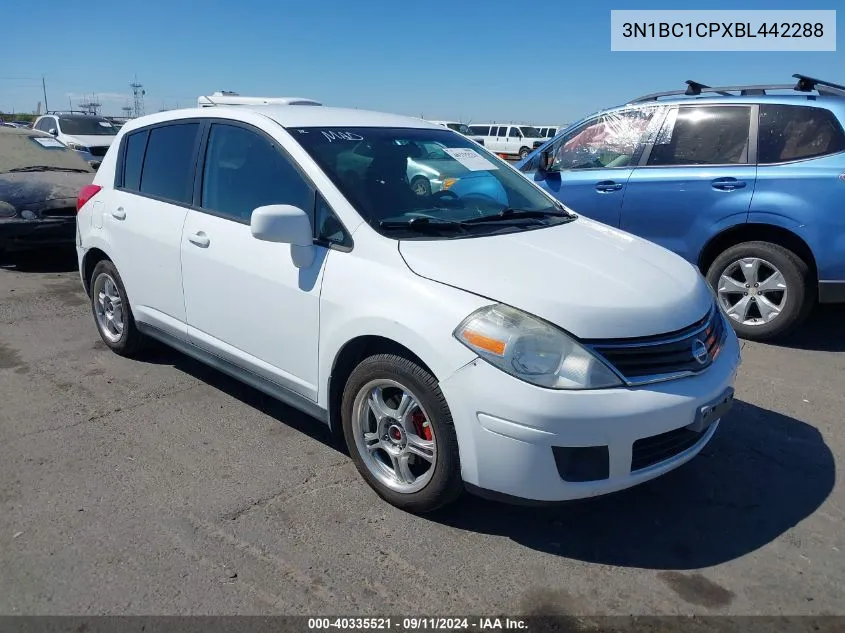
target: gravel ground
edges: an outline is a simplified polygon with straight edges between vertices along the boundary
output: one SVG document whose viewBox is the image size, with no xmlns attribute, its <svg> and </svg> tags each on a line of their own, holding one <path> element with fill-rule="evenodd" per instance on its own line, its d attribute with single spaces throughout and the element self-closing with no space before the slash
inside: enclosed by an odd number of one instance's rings
<svg viewBox="0 0 845 633">
<path fill-rule="evenodd" d="M 173 351 L 155 348 L 142 362 L 116 357 L 100 342 L 72 260 L 57 258 L 37 270 L 0 269 L 0 614 L 485 614 L 845 614 L 845 487 L 835 464 L 845 456 L 845 359 L 844 308 L 819 309 L 797 338 L 779 346 L 745 343 L 736 406 L 704 453 L 665 478 L 607 497 L 546 509 L 511 507 L 467 496 L 458 507 L 424 518 L 407 515 L 381 502 L 361 480 L 340 445 L 318 423 Z"/>
</svg>

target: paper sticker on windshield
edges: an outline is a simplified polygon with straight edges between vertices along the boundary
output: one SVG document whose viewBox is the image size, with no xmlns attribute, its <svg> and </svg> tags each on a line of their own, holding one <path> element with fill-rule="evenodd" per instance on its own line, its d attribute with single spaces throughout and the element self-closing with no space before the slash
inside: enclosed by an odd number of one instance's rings
<svg viewBox="0 0 845 633">
<path fill-rule="evenodd" d="M 102 127 L 109 128 L 113 127 L 111 123 L 107 121 L 99 121 L 99 123 Z"/>
<path fill-rule="evenodd" d="M 496 165 L 485 158 L 472 149 L 466 148 L 443 148 L 444 151 L 470 171 L 489 170 L 493 170 L 498 168 Z"/>
<path fill-rule="evenodd" d="M 54 138 L 50 137 L 30 137 L 33 141 L 45 148 L 63 148 L 65 147 L 61 142 Z"/>
</svg>

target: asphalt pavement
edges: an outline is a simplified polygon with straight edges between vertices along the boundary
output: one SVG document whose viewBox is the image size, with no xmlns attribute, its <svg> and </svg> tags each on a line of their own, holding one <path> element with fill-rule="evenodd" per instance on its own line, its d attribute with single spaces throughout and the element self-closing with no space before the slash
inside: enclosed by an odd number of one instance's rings
<svg viewBox="0 0 845 633">
<path fill-rule="evenodd" d="M 700 457 L 663 478 L 611 496 L 542 509 L 507 506 L 468 496 L 458 506 L 424 518 L 403 513 L 380 500 L 361 480 L 340 444 L 319 423 L 173 351 L 156 346 L 141 362 L 121 359 L 100 343 L 72 258 L 57 257 L 36 269 L 0 268 L 0 614 L 429 614 L 845 614 L 845 486 L 836 466 L 845 455 L 845 307 L 818 309 L 801 333 L 781 345 L 745 343 L 735 407 Z"/>
</svg>

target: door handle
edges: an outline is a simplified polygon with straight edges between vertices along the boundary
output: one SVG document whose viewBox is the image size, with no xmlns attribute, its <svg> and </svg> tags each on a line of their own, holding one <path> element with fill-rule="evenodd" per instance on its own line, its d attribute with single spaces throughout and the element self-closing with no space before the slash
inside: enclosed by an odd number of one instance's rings
<svg viewBox="0 0 845 633">
<path fill-rule="evenodd" d="M 189 241 L 199 247 L 204 248 L 208 247 L 210 243 L 210 239 L 209 239 L 204 232 L 200 231 L 189 236 L 188 239 Z"/>
<path fill-rule="evenodd" d="M 111 215 L 116 219 L 120 220 L 124 220 L 126 217 L 126 212 L 121 206 L 111 211 Z"/>
<path fill-rule="evenodd" d="M 711 181 L 711 186 L 715 189 L 723 191 L 731 191 L 745 187 L 747 183 L 733 178 L 722 178 Z"/>
<path fill-rule="evenodd" d="M 624 187 L 621 183 L 617 183 L 613 181 L 601 181 L 595 185 L 595 189 L 599 192 L 603 193 L 616 191 L 620 190 Z"/>
</svg>

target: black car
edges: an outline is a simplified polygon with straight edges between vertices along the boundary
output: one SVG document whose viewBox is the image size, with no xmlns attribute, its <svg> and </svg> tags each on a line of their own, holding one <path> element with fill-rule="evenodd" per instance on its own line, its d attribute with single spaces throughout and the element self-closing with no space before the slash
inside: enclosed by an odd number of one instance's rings
<svg viewBox="0 0 845 633">
<path fill-rule="evenodd" d="M 80 189 L 93 181 L 95 171 L 77 154 L 49 134 L 30 129 L 7 127 L 0 127 L 0 252 L 17 252 L 75 244 L 76 200 Z"/>
</svg>

